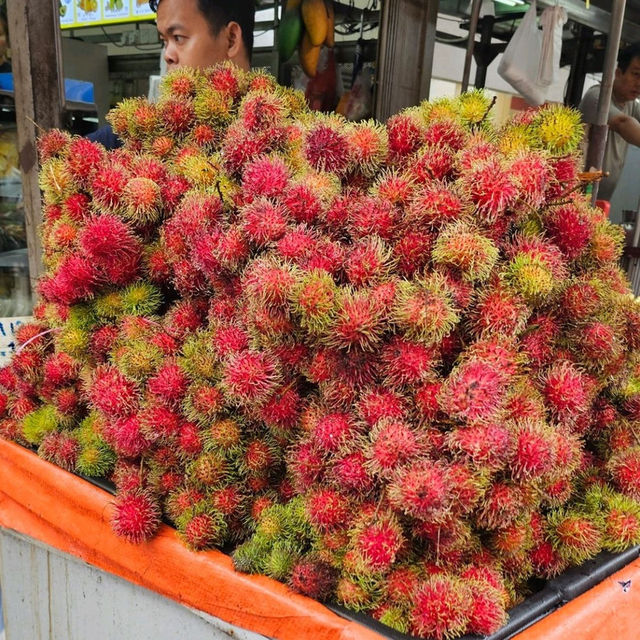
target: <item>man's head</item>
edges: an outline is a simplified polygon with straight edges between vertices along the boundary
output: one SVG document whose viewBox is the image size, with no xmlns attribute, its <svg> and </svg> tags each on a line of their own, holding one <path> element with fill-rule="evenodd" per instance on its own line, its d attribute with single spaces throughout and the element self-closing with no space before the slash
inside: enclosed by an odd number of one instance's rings
<svg viewBox="0 0 640 640">
<path fill-rule="evenodd" d="M 253 43 L 253 34 L 255 6 L 254 0 L 148 0 L 152 10 L 157 12 L 157 26 L 160 37 L 165 45 L 164 57 L 169 69 L 180 67 L 205 68 L 229 59 L 243 69 L 249 69 Z"/>
<path fill-rule="evenodd" d="M 635 43 L 621 50 L 618 55 L 618 64 L 615 74 L 613 88 L 614 96 L 619 103 L 626 102 L 634 100 L 640 96 L 640 43 Z"/>
</svg>

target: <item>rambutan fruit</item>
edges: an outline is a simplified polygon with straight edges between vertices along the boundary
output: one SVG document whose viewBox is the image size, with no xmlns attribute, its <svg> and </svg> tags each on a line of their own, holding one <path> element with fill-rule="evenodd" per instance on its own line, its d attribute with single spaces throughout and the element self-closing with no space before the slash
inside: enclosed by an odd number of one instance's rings
<svg viewBox="0 0 640 640">
<path fill-rule="evenodd" d="M 490 530 L 499 529 L 510 525 L 518 518 L 527 507 L 530 498 L 525 489 L 516 485 L 500 481 L 494 481 L 484 495 L 482 503 L 476 515 L 476 522 L 479 527 Z"/>
<path fill-rule="evenodd" d="M 188 548 L 195 550 L 202 550 L 220 545 L 224 539 L 226 532 L 225 520 L 222 514 L 213 509 L 208 509 L 201 512 L 196 507 L 193 514 L 188 512 L 181 517 L 179 531 Z"/>
<path fill-rule="evenodd" d="M 367 196 L 355 201 L 350 208 L 349 213 L 348 227 L 351 234 L 354 238 L 365 238 L 373 235 L 377 235 L 384 240 L 392 239 L 399 223 L 400 211 L 388 201 L 380 200 Z"/>
<path fill-rule="evenodd" d="M 451 289 L 440 275 L 435 273 L 420 280 L 408 281 L 401 281 L 398 285 L 398 292 L 392 313 L 394 322 L 406 335 L 410 339 L 415 339 L 428 345 L 437 343 L 453 329 L 459 320 L 453 301 Z"/>
<path fill-rule="evenodd" d="M 463 177 L 464 183 L 472 202 L 476 205 L 480 218 L 492 223 L 510 207 L 514 204 L 518 196 L 518 189 L 512 175 L 496 160 L 492 159 L 472 168 Z"/>
<path fill-rule="evenodd" d="M 282 202 L 286 208 L 291 218 L 301 223 L 311 224 L 317 220 L 323 210 L 323 204 L 321 199 L 312 186 L 303 182 L 292 182 L 287 187 L 281 197 Z"/>
<path fill-rule="evenodd" d="M 479 233 L 464 223 L 455 223 L 444 228 L 439 234 L 432 251 L 432 259 L 435 264 L 454 269 L 460 272 L 463 279 L 472 282 L 483 282 L 488 279 L 498 258 L 499 251 L 492 241 Z"/>
<path fill-rule="evenodd" d="M 257 351 L 244 351 L 231 355 L 224 365 L 222 373 L 222 383 L 224 391 L 230 401 L 245 404 L 261 405 L 274 390 L 278 380 L 278 372 L 275 362 L 265 354 Z"/>
<path fill-rule="evenodd" d="M 125 418 L 121 418 L 106 424 L 103 430 L 104 437 L 108 444 L 113 448 L 117 455 L 126 458 L 137 458 L 149 449 L 151 442 L 143 433 L 140 418 L 134 414 Z"/>
<path fill-rule="evenodd" d="M 63 213 L 67 215 L 74 223 L 83 222 L 89 215 L 91 211 L 91 199 L 84 193 L 73 193 L 64 202 L 62 208 Z M 48 221 L 51 216 L 47 216 Z"/>
<path fill-rule="evenodd" d="M 366 588 L 362 586 L 361 581 L 357 582 L 343 575 L 338 581 L 335 588 L 335 597 L 338 603 L 354 611 L 365 611 L 371 609 L 374 603 L 374 594 L 370 593 Z"/>
<path fill-rule="evenodd" d="M 91 183 L 90 189 L 95 204 L 103 209 L 107 211 L 118 211 L 122 205 L 122 200 L 125 189 L 130 177 L 127 171 L 122 167 L 117 164 L 104 164 L 96 173 Z"/>
<path fill-rule="evenodd" d="M 54 431 L 47 434 L 43 439 L 38 448 L 38 455 L 44 459 L 60 467 L 72 472 L 75 468 L 80 446 L 76 438 L 65 432 L 60 432 Z"/>
<path fill-rule="evenodd" d="M 256 197 L 276 198 L 281 195 L 287 186 L 290 176 L 289 170 L 283 159 L 274 155 L 269 156 L 261 156 L 249 162 L 244 166 L 242 178 L 242 183 L 243 193 L 246 198 L 252 199 Z"/>
<path fill-rule="evenodd" d="M 479 334 L 493 334 L 516 335 L 522 332 L 525 327 L 531 311 L 522 298 L 502 286 L 498 285 L 486 289 L 481 295 L 472 312 L 473 329 Z"/>
<path fill-rule="evenodd" d="M 412 631 L 416 634 L 441 640 L 454 637 L 463 633 L 466 629 L 472 612 L 471 601 L 471 592 L 468 585 L 463 581 L 452 576 L 443 574 L 432 576 L 426 581 L 419 585 L 415 593 L 411 614 Z"/>
<path fill-rule="evenodd" d="M 137 226 L 143 226 L 148 224 L 157 222 L 162 214 L 162 206 L 161 189 L 159 185 L 151 179 L 144 177 L 133 177 L 127 183 L 123 192 L 123 200 L 125 207 L 123 214 L 126 219 L 130 220 Z"/>
<path fill-rule="evenodd" d="M 459 420 L 473 422 L 491 419 L 499 413 L 503 405 L 506 392 L 505 379 L 495 366 L 479 359 L 471 359 L 455 368 L 443 386 L 439 398 L 440 407 L 447 414 Z"/>
<path fill-rule="evenodd" d="M 640 446 L 633 446 L 616 452 L 608 461 L 606 467 L 614 486 L 623 494 L 637 500 L 640 498 Z"/>
<path fill-rule="evenodd" d="M 421 343 L 394 336 L 384 347 L 381 354 L 382 373 L 389 384 L 394 388 L 414 385 L 426 379 L 432 374 L 438 359 L 436 350 L 432 347 L 428 347 Z"/>
<path fill-rule="evenodd" d="M 425 451 L 421 441 L 420 434 L 412 429 L 408 424 L 400 420 L 392 418 L 387 418 L 380 421 L 374 426 L 368 436 L 370 442 L 365 451 L 369 460 L 368 464 L 370 469 L 376 474 L 382 477 L 390 477 L 398 468 Z"/>
<path fill-rule="evenodd" d="M 300 395 L 294 388 L 289 387 L 285 387 L 277 390 L 271 397 L 260 409 L 259 415 L 262 420 L 268 427 L 280 433 L 289 434 L 296 426 L 299 420 L 301 408 L 303 401 Z"/>
<path fill-rule="evenodd" d="M 611 325 L 602 322 L 594 321 L 581 326 L 575 337 L 576 346 L 581 350 L 586 362 L 592 362 L 596 364 L 596 367 L 614 361 L 620 357 L 622 347 L 615 330 Z"/>
<path fill-rule="evenodd" d="M 295 486 L 300 492 L 305 491 L 321 479 L 324 473 L 326 464 L 324 457 L 316 444 L 307 442 L 301 444 L 293 449 L 289 454 L 287 460 L 287 467 L 292 476 Z"/>
<path fill-rule="evenodd" d="M 467 584 L 471 595 L 471 610 L 467 627 L 467 632 L 482 635 L 489 635 L 494 633 L 500 629 L 506 622 L 508 617 L 504 607 L 504 602 L 501 594 L 497 589 L 488 588 L 483 583 L 470 580 Z"/>
<path fill-rule="evenodd" d="M 556 459 L 554 454 L 555 434 L 551 427 L 541 422 L 526 421 L 517 423 L 513 437 L 513 457 L 510 463 L 511 474 L 514 479 L 530 481 L 534 478 L 538 478 L 552 471 L 556 463 Z"/>
<path fill-rule="evenodd" d="M 367 493 L 373 488 L 374 480 L 369 470 L 364 454 L 360 452 L 356 452 L 348 454 L 334 462 L 331 472 L 331 477 L 337 489 L 343 492 L 351 492 L 357 495 L 362 495 Z"/>
<path fill-rule="evenodd" d="M 388 155 L 388 137 L 386 129 L 372 121 L 361 121 L 348 127 L 346 132 L 350 158 L 351 162 L 357 170 L 366 176 L 374 176 Z"/>
<path fill-rule="evenodd" d="M 391 116 L 386 123 L 389 145 L 389 157 L 392 163 L 397 163 L 402 161 L 408 156 L 418 150 L 423 141 L 424 130 L 419 120 L 414 114 L 406 110 L 398 114 Z"/>
<path fill-rule="evenodd" d="M 605 494 L 603 524 L 603 548 L 614 553 L 623 551 L 629 547 L 637 544 L 640 540 L 640 507 L 637 501 L 626 496 L 611 492 Z"/>
<path fill-rule="evenodd" d="M 338 290 L 331 276 L 323 271 L 315 270 L 302 274 L 291 294 L 291 305 L 294 312 L 299 315 L 299 321 L 302 328 L 313 334 L 318 334 L 326 332 L 334 316 L 337 304 Z"/>
<path fill-rule="evenodd" d="M 424 382 L 415 386 L 412 394 L 419 422 L 425 424 L 434 420 L 438 416 L 439 408 L 438 397 L 442 387 L 442 381 L 435 379 L 429 379 Z"/>
<path fill-rule="evenodd" d="M 188 380 L 184 373 L 176 363 L 170 361 L 163 365 L 147 382 L 147 390 L 160 401 L 170 405 L 174 405 L 180 402 L 184 396 L 187 390 Z"/>
<path fill-rule="evenodd" d="M 326 171 L 339 174 L 343 173 L 350 167 L 351 157 L 348 138 L 343 131 L 343 120 L 335 116 L 320 116 L 312 121 L 304 136 L 303 149 L 304 156 L 311 166 L 318 171 Z"/>
<path fill-rule="evenodd" d="M 334 490 L 328 489 L 318 489 L 307 493 L 305 498 L 306 512 L 310 523 L 319 530 L 324 531 L 347 527 L 351 519 L 352 511 L 352 506 L 348 498 Z"/>
<path fill-rule="evenodd" d="M 241 352 L 247 349 L 249 345 L 249 336 L 246 331 L 239 327 L 232 325 L 222 324 L 222 323 L 214 329 L 211 341 L 212 347 L 219 358 L 223 358 L 231 354 Z"/>
<path fill-rule="evenodd" d="M 462 218 L 469 208 L 456 192 L 443 183 L 435 181 L 427 184 L 416 190 L 409 204 L 408 213 L 409 220 L 413 223 L 437 227 Z"/>
<path fill-rule="evenodd" d="M 367 291 L 343 289 L 338 298 L 335 315 L 323 338 L 328 346 L 339 349 L 372 351 L 382 338 L 384 329 L 383 318 L 379 307 Z"/>
<path fill-rule="evenodd" d="M 89 259 L 100 265 L 106 265 L 123 255 L 134 254 L 140 252 L 140 243 L 134 236 L 130 227 L 114 214 L 101 214 L 88 220 L 78 238 L 78 243 Z"/>
<path fill-rule="evenodd" d="M 112 526 L 115 533 L 130 542 L 138 544 L 152 537 L 159 527 L 161 512 L 156 500 L 149 494 L 143 491 L 122 494 L 116 498 L 112 519 Z"/>
<path fill-rule="evenodd" d="M 311 556 L 306 556 L 293 565 L 289 581 L 290 587 L 295 591 L 312 598 L 321 601 L 328 599 L 333 593 L 337 578 L 337 571 L 328 563 L 319 558 L 315 558 Z"/>
<path fill-rule="evenodd" d="M 231 471 L 230 464 L 222 453 L 213 451 L 209 452 L 205 452 L 189 463 L 187 467 L 187 473 L 189 481 L 198 487 L 203 489 L 210 488 L 218 488 L 224 485 L 228 481 Z"/>
<path fill-rule="evenodd" d="M 182 98 L 170 98 L 159 104 L 159 119 L 163 127 L 169 135 L 179 136 L 187 133 L 192 126 L 195 118 L 195 112 L 193 103 L 190 99 Z"/>
<path fill-rule="evenodd" d="M 562 155 L 574 152 L 583 137 L 583 127 L 581 114 L 578 110 L 555 104 L 548 104 L 543 108 L 538 110 L 532 123 L 538 138 L 544 149 L 555 155 Z"/>
<path fill-rule="evenodd" d="M 419 459 L 411 462 L 403 468 L 397 470 L 392 481 L 387 488 L 387 495 L 392 506 L 402 512 L 419 520 L 430 521 L 439 521 L 446 517 L 451 507 L 452 496 L 447 476 L 447 469 L 441 463 L 426 459 Z"/>
<path fill-rule="evenodd" d="M 252 242 L 258 246 L 262 246 L 270 242 L 280 239 L 284 234 L 286 230 L 288 222 L 287 212 L 283 205 L 275 203 L 265 198 L 259 197 L 255 201 L 244 208 L 241 213 L 243 221 L 243 229 Z"/>
<path fill-rule="evenodd" d="M 267 129 L 279 123 L 286 113 L 284 104 L 280 96 L 275 93 L 255 90 L 251 91 L 244 95 L 238 108 L 238 117 L 240 122 L 251 131 L 255 131 Z"/>
<path fill-rule="evenodd" d="M 406 278 L 410 278 L 422 271 L 430 261 L 433 241 L 433 236 L 429 233 L 418 231 L 406 231 L 399 236 L 393 248 L 393 256 L 397 262 L 397 268 L 400 274 Z"/>
<path fill-rule="evenodd" d="M 480 469 L 487 469 L 493 471 L 505 468 L 511 459 L 513 448 L 513 437 L 508 428 L 498 423 L 490 423 L 464 427 L 459 427 L 450 431 L 446 437 L 447 448 L 454 454 L 458 453 L 469 459 L 473 465 Z"/>
<path fill-rule="evenodd" d="M 355 242 L 349 251 L 345 259 L 344 268 L 350 283 L 357 287 L 367 285 L 379 280 L 390 272 L 393 265 L 389 247 L 375 235 Z"/>
<path fill-rule="evenodd" d="M 304 225 L 288 230 L 276 244 L 278 253 L 286 259 L 290 260 L 297 264 L 306 264 L 309 257 L 316 251 L 317 237 L 313 231 L 308 228 Z"/>
<path fill-rule="evenodd" d="M 351 415 L 346 413 L 326 414 L 318 419 L 313 430 L 313 437 L 314 441 L 318 446 L 320 451 L 327 452 L 336 452 L 344 445 L 348 443 L 357 433 L 357 427 Z"/>
<path fill-rule="evenodd" d="M 562 558 L 573 564 L 579 564 L 596 555 L 602 549 L 602 531 L 600 526 L 593 518 L 581 513 L 562 510 L 552 511 L 547 517 L 549 537 L 554 548 Z"/>
<path fill-rule="evenodd" d="M 389 391 L 382 388 L 374 388 L 364 392 L 357 404 L 356 408 L 359 415 L 370 428 L 379 421 L 386 418 L 391 418 L 402 419 L 405 414 L 406 409 L 406 405 L 402 397 L 392 391 Z"/>
<path fill-rule="evenodd" d="M 50 159 L 61 156 L 67 151 L 72 139 L 68 133 L 59 129 L 52 129 L 43 133 L 38 137 L 37 146 L 40 164 L 42 165 Z"/>
<path fill-rule="evenodd" d="M 575 421 L 579 416 L 587 411 L 589 407 L 589 386 L 585 377 L 574 365 L 566 361 L 561 361 L 553 364 L 549 369 L 544 377 L 542 390 L 548 407 L 552 413 L 561 420 L 571 422 Z"/>
<path fill-rule="evenodd" d="M 288 300 L 296 281 L 297 272 L 288 264 L 273 260 L 265 259 L 256 259 L 245 270 L 242 277 L 242 286 L 246 294 L 254 304 L 257 301 L 270 307 L 283 307 Z"/>
<path fill-rule="evenodd" d="M 555 208 L 552 208 L 546 216 L 544 221 L 546 229 L 551 239 L 557 244 L 568 259 L 573 260 L 579 257 L 588 246 L 594 231 L 594 227 L 591 217 L 584 207 L 580 207 L 576 204 L 569 204 Z"/>
<path fill-rule="evenodd" d="M 112 418 L 126 417 L 136 410 L 139 400 L 138 391 L 134 383 L 123 376 L 117 369 L 107 366 L 100 366 L 95 369 L 92 380 L 87 390 L 87 394 L 90 404 L 107 417 Z"/>
<path fill-rule="evenodd" d="M 84 186 L 88 185 L 91 181 L 96 173 L 101 170 L 105 152 L 99 144 L 92 142 L 85 138 L 79 137 L 73 139 L 68 148 L 68 153 L 66 159 L 67 166 L 70 173 L 73 178 L 79 185 Z"/>
<path fill-rule="evenodd" d="M 381 514 L 373 521 L 356 526 L 352 539 L 351 545 L 364 572 L 385 572 L 390 569 L 406 545 L 405 535 L 398 520 L 392 514 Z"/>
<path fill-rule="evenodd" d="M 415 184 L 411 177 L 405 174 L 397 172 L 393 170 L 389 170 L 381 172 L 370 190 L 371 195 L 376 198 L 389 201 L 393 205 L 405 207 L 409 204 L 415 189 Z"/>
<path fill-rule="evenodd" d="M 179 434 L 181 423 L 181 417 L 177 412 L 161 405 L 150 405 L 143 409 L 138 416 L 142 433 L 152 442 L 166 442 L 171 440 Z"/>
<path fill-rule="evenodd" d="M 419 184 L 425 184 L 434 181 L 446 181 L 452 178 L 455 171 L 455 155 L 451 148 L 446 145 L 424 144 L 418 151 L 412 159 L 411 163 L 408 167 L 408 174 Z"/>
<path fill-rule="evenodd" d="M 95 292 L 99 278 L 99 274 L 95 265 L 86 258 L 76 255 L 69 255 L 61 261 L 54 276 L 41 281 L 40 289 L 42 293 L 48 300 L 70 305 L 91 297 Z"/>
</svg>

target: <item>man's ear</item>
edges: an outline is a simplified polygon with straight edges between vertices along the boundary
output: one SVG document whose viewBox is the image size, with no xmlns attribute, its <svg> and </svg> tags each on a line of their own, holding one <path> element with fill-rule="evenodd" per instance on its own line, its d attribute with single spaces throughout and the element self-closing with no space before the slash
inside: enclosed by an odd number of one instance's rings
<svg viewBox="0 0 640 640">
<path fill-rule="evenodd" d="M 227 55 L 229 59 L 233 59 L 239 57 L 242 52 L 243 44 L 242 33 L 242 29 L 238 22 L 232 21 L 227 24 L 226 31 L 227 29 Z"/>
</svg>

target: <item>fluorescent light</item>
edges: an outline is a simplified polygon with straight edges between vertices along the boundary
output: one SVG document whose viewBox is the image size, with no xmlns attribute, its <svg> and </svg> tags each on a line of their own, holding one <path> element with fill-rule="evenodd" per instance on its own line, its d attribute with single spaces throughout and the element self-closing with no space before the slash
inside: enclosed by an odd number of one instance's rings
<svg viewBox="0 0 640 640">
<path fill-rule="evenodd" d="M 509 6 L 518 6 L 523 5 L 525 4 L 524 0 L 494 0 L 495 2 Z"/>
</svg>

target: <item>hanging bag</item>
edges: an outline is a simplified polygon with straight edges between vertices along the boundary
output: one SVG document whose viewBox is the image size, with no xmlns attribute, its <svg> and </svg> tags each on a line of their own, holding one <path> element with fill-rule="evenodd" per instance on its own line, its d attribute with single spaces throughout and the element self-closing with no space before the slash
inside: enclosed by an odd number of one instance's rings
<svg viewBox="0 0 640 640">
<path fill-rule="evenodd" d="M 540 18 L 540 22 L 542 26 L 542 38 L 541 55 L 537 79 L 537 84 L 544 87 L 548 86 L 554 83 L 558 76 L 558 71 L 560 67 L 560 58 L 562 46 L 562 34 L 564 25 L 567 21 L 568 16 L 566 10 L 559 6 L 545 8 Z"/>
<path fill-rule="evenodd" d="M 498 74 L 519 92 L 530 105 L 538 106 L 544 103 L 546 98 L 546 89 L 537 83 L 539 65 L 542 49 L 542 35 L 537 26 L 536 2 L 533 0 L 530 7 L 513 35 L 504 52 L 498 68 Z"/>
</svg>

